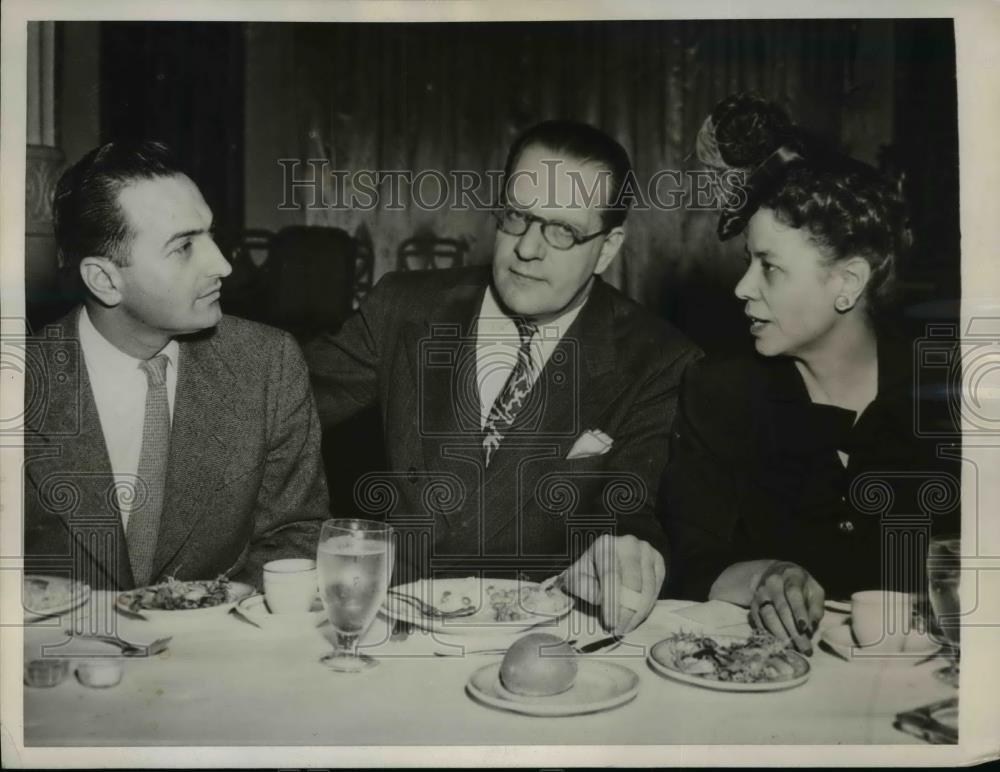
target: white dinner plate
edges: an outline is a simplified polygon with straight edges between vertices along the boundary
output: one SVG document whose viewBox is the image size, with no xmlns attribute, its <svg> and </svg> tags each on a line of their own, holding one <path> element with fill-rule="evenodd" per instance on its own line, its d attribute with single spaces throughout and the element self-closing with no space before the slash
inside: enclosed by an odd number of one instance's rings
<svg viewBox="0 0 1000 772">
<path fill-rule="evenodd" d="M 400 592 L 412 595 L 444 611 L 459 607 L 466 598 L 478 609 L 473 615 L 451 619 L 441 619 L 425 616 L 407 602 L 388 595 L 382 610 L 391 619 L 409 623 L 421 629 L 453 635 L 478 636 L 515 635 L 538 625 L 560 619 L 569 613 L 573 606 L 573 599 L 559 593 L 564 603 L 535 611 L 527 608 L 518 610 L 524 615 L 521 619 L 498 622 L 487 591 L 489 587 L 504 591 L 521 591 L 527 588 L 538 588 L 538 583 L 514 579 L 496 579 L 467 577 L 427 579 L 391 588 Z M 442 600 L 445 592 L 451 593 L 446 603 Z"/>
<path fill-rule="evenodd" d="M 274 614 L 269 610 L 264 594 L 255 594 L 241 600 L 237 605 L 238 611 L 262 627 L 274 629 L 300 629 L 319 626 L 326 620 L 325 610 L 318 595 L 310 611 L 301 613 Z"/>
<path fill-rule="evenodd" d="M 520 697 L 504 689 L 500 683 L 499 674 L 501 663 L 497 662 L 481 667 L 473 673 L 467 684 L 467 691 L 476 700 L 491 707 L 536 716 L 568 716 L 605 711 L 627 703 L 635 697 L 639 688 L 639 677 L 635 672 L 621 665 L 596 659 L 581 658 L 574 685 L 566 691 L 549 697 Z"/>
<path fill-rule="evenodd" d="M 828 627 L 820 634 L 821 641 L 842 657 L 850 661 L 863 660 L 877 660 L 884 663 L 890 659 L 912 664 L 915 658 L 926 657 L 940 649 L 940 645 L 928 635 L 913 631 L 906 637 L 903 652 L 892 652 L 882 649 L 878 645 L 863 647 L 859 646 L 854 639 L 850 624 L 850 619 L 845 619 L 842 623 Z"/>
<path fill-rule="evenodd" d="M 39 575 L 26 575 L 24 579 L 22 601 L 25 622 L 32 622 L 63 614 L 76 608 L 89 600 L 91 593 L 89 585 L 63 577 Z"/>
<path fill-rule="evenodd" d="M 801 685 L 809 678 L 811 670 L 810 662 L 802 655 L 789 649 L 784 652 L 795 669 L 797 675 L 781 680 L 748 683 L 729 681 L 723 681 L 681 671 L 673 665 L 670 650 L 671 641 L 667 639 L 659 642 L 650 648 L 647 657 L 650 666 L 657 672 L 671 679 L 684 683 L 712 690 L 734 692 L 763 692 L 784 690 Z M 746 637 L 717 635 L 712 635 L 711 638 L 721 643 L 744 641 Z"/>
</svg>

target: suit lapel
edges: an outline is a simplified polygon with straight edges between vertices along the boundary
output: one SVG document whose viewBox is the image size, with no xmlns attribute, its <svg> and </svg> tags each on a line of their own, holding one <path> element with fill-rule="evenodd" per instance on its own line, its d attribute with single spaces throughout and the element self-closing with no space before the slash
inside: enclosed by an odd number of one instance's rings
<svg viewBox="0 0 1000 772">
<path fill-rule="evenodd" d="M 458 476 L 465 488 L 466 506 L 441 514 L 452 528 L 460 524 L 463 511 L 477 510 L 481 480 L 477 463 L 481 454 L 479 423 L 481 407 L 476 375 L 476 334 L 478 313 L 487 284 L 484 280 L 459 284 L 444 291 L 437 309 L 421 322 L 410 322 L 402 329 L 413 383 L 415 421 L 425 468 L 430 474 L 439 473 Z"/>
<path fill-rule="evenodd" d="M 562 338 L 543 370 L 536 385 L 544 388 L 534 398 L 541 400 L 542 411 L 535 428 L 522 422 L 534 420 L 531 415 L 519 416 L 507 447 L 502 444 L 486 475 L 486 511 L 493 513 L 488 526 L 487 539 L 504 529 L 512 519 L 524 513 L 528 503 L 535 495 L 540 475 L 565 459 L 577 437 L 588 429 L 599 428 L 597 421 L 606 408 L 622 391 L 625 374 L 619 373 L 614 343 L 615 319 L 611 296 L 604 282 L 598 278 L 583 309 Z M 524 463 L 530 459 L 542 463 Z"/>
<path fill-rule="evenodd" d="M 92 557 L 89 565 L 104 575 L 112 587 L 131 588 L 134 584 L 109 456 L 86 365 L 78 339 L 78 310 L 47 329 L 59 332 L 43 342 L 42 357 L 64 363 L 53 377 L 45 377 L 43 385 L 46 389 L 44 411 L 26 415 L 26 453 L 27 473 L 34 482 L 43 506 L 60 517 L 68 532 L 72 551 L 83 549 Z M 43 441 L 43 447 L 31 447 L 35 437 Z"/>
<path fill-rule="evenodd" d="M 227 364 L 214 340 L 214 333 L 181 342 L 163 511 L 153 566 L 153 577 L 158 576 L 175 559 L 199 521 L 212 511 L 212 492 L 222 484 L 230 458 L 227 449 L 231 437 L 238 437 L 241 430 L 240 402 L 241 385 Z"/>
</svg>

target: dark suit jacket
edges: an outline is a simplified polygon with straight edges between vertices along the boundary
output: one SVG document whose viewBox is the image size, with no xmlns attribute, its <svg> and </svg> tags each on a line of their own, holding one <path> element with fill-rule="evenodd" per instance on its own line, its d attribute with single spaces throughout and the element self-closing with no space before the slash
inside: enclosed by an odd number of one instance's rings
<svg viewBox="0 0 1000 772">
<path fill-rule="evenodd" d="M 663 477 L 660 514 L 671 541 L 669 596 L 705 600 L 715 579 L 731 563 L 761 558 L 794 561 L 810 571 L 831 598 L 848 599 L 852 592 L 880 587 L 910 591 L 924 589 L 923 568 L 929 534 L 936 532 L 957 532 L 959 526 L 960 474 L 957 461 L 938 454 L 946 447 L 947 407 L 940 391 L 925 388 L 920 412 L 915 410 L 914 347 L 890 339 L 879 343 L 878 396 L 855 422 L 855 412 L 812 402 L 792 359 L 753 357 L 703 360 L 687 372 L 671 440 L 671 458 Z M 850 456 L 846 469 L 837 457 L 838 448 Z M 952 424 L 951 439 L 958 437 Z"/>
<path fill-rule="evenodd" d="M 380 407 L 390 468 L 364 476 L 355 488 L 355 506 L 364 515 L 387 518 L 404 533 L 396 560 L 404 575 L 477 571 L 547 574 L 578 556 L 598 533 L 634 534 L 667 554 L 663 534 L 654 517 L 654 503 L 682 369 L 698 352 L 680 333 L 598 279 L 587 302 L 555 350 L 487 470 L 484 466 L 479 392 L 476 382 L 476 321 L 489 278 L 489 267 L 391 274 L 385 276 L 339 333 L 305 347 L 323 426 L 334 424 L 374 403 Z M 572 460 L 565 459 L 578 436 L 597 428 L 614 438 L 612 449 L 605 455 Z"/>
<path fill-rule="evenodd" d="M 278 557 L 314 555 L 321 521 L 328 516 L 328 495 L 320 455 L 320 430 L 302 354 L 288 333 L 227 315 L 213 330 L 180 339 L 178 371 L 164 503 L 152 577 L 211 578 L 228 571 L 232 578 L 260 585 L 262 563 Z M 70 570 L 93 587 L 130 588 L 134 585 L 109 459 L 77 332 L 78 309 L 29 342 L 25 428 L 25 550 L 27 571 L 60 574 Z"/>
</svg>

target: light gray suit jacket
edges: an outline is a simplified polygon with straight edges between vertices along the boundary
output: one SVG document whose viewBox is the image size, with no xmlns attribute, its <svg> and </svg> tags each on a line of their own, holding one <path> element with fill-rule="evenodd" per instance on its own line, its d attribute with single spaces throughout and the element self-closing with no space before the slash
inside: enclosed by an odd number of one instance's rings
<svg viewBox="0 0 1000 772">
<path fill-rule="evenodd" d="M 288 333 L 227 315 L 211 330 L 181 339 L 164 503 L 153 567 L 153 580 L 167 576 L 204 579 L 223 573 L 259 586 L 263 562 L 282 556 L 314 556 L 320 523 L 329 515 L 328 493 L 320 453 L 320 429 L 304 361 L 297 345 Z M 132 588 L 134 584 L 111 467 L 97 410 L 77 336 L 78 309 L 28 341 L 25 401 L 25 569 L 31 572 L 73 576 L 97 588 Z"/>
</svg>

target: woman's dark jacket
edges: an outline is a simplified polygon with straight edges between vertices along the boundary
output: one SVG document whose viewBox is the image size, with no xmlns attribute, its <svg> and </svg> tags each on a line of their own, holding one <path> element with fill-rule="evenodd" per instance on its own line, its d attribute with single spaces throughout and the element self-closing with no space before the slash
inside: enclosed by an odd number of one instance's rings
<svg viewBox="0 0 1000 772">
<path fill-rule="evenodd" d="M 704 600 L 717 576 L 733 562 L 769 558 L 793 561 L 805 567 L 825 589 L 827 597 L 847 599 L 853 591 L 880 588 L 914 591 L 924 588 L 924 558 L 929 533 L 957 533 L 959 526 L 960 470 L 956 456 L 960 447 L 942 379 L 934 377 L 938 370 L 917 371 L 918 348 L 896 341 L 879 345 L 878 396 L 855 422 L 855 412 L 813 403 L 791 358 L 704 359 L 688 368 L 671 437 L 670 459 L 660 488 L 659 513 L 671 543 L 666 596 Z M 846 469 L 839 461 L 838 448 L 850 455 Z"/>
</svg>

